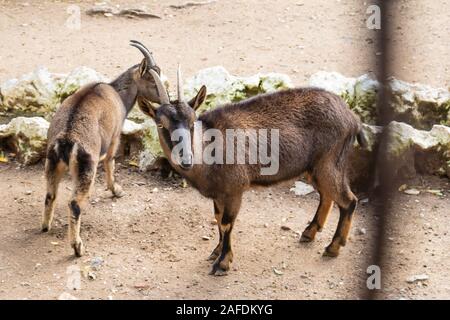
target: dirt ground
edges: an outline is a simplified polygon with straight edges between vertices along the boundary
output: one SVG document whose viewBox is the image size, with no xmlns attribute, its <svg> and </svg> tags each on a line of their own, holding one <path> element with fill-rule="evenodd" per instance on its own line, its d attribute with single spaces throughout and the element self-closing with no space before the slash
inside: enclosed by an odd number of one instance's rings
<svg viewBox="0 0 450 320">
<path fill-rule="evenodd" d="M 247 192 L 234 232 L 235 261 L 227 277 L 214 277 L 207 275 L 211 264 L 205 260 L 218 241 L 212 210 L 212 203 L 201 196 L 192 188 L 182 188 L 178 179 L 165 180 L 155 174 L 135 172 L 132 168 L 120 167 L 118 177 L 127 193 L 123 199 L 112 199 L 104 187 L 103 174 L 99 175 L 88 211 L 82 218 L 82 236 L 87 246 L 87 255 L 76 260 L 67 242 L 67 204 L 69 200 L 71 184 L 69 180 L 61 184 L 54 228 L 49 234 L 41 234 L 39 228 L 44 192 L 43 165 L 23 169 L 11 164 L 0 166 L 0 194 L 4 195 L 0 213 L 2 224 L 0 232 L 0 299 L 56 299 L 64 292 L 83 299 L 237 299 L 345 299 L 356 298 L 366 284 L 366 271 L 374 243 L 374 223 L 378 216 L 373 212 L 371 201 L 359 205 L 349 242 L 337 259 L 322 258 L 323 249 L 331 240 L 337 221 L 338 211 L 334 210 L 324 230 L 312 244 L 299 244 L 299 234 L 311 219 L 318 203 L 318 194 L 299 197 L 289 191 L 290 184 Z M 391 261 L 388 270 L 383 270 L 383 296 L 387 298 L 450 298 L 450 285 L 448 279 L 450 235 L 448 231 L 450 183 L 430 176 L 409 183 L 422 190 L 439 189 L 446 195 L 441 197 L 425 192 L 417 196 L 400 194 L 390 230 L 389 249 Z M 77 268 L 83 271 L 97 261 L 103 261 L 94 273 L 95 280 L 82 276 L 81 289 L 76 291 L 66 289 L 72 269 Z M 423 282 L 408 284 L 407 277 L 425 273 L 430 278 Z"/>
<path fill-rule="evenodd" d="M 82 219 L 82 236 L 87 247 L 87 255 L 75 260 L 67 242 L 67 203 L 71 186 L 68 180 L 61 185 L 54 228 L 49 234 L 40 234 L 39 227 L 45 191 L 42 164 L 25 168 L 11 162 L 0 166 L 0 190 L 3 200 L 0 206 L 0 299 L 55 299 L 65 292 L 81 299 L 237 299 L 340 299 L 356 298 L 366 284 L 368 263 L 374 243 L 374 223 L 378 218 L 371 201 L 360 204 L 351 233 L 351 239 L 337 260 L 322 258 L 323 248 L 330 242 L 337 223 L 336 208 L 326 227 L 314 243 L 306 245 L 298 243 L 299 234 L 311 219 L 318 204 L 317 194 L 299 197 L 289 191 L 290 184 L 247 192 L 234 232 L 235 261 L 229 276 L 216 278 L 208 275 L 210 264 L 205 260 L 217 242 L 216 227 L 213 223 L 212 204 L 191 188 L 182 188 L 178 179 L 165 180 L 152 173 L 142 173 L 120 165 L 117 175 L 127 193 L 123 199 L 111 199 L 105 188 L 101 169 L 87 212 Z M 112 78 L 141 59 L 137 50 L 128 47 L 128 39 L 141 40 L 152 49 L 159 65 L 173 82 L 176 62 L 181 62 L 186 78 L 205 66 L 223 65 L 233 74 L 244 75 L 273 71 L 287 73 L 297 85 L 305 84 L 310 75 L 319 70 L 337 71 L 349 76 L 357 76 L 374 69 L 379 56 L 373 52 L 374 32 L 365 28 L 366 6 L 363 1 L 256 1 L 220 1 L 200 7 L 178 10 L 168 7 L 185 1 L 145 1 L 147 7 L 163 18 L 150 20 L 82 16 L 81 30 L 69 30 L 65 25 L 69 4 L 79 4 L 83 13 L 94 1 L 0 1 L 0 81 L 19 76 L 43 64 L 54 72 L 67 72 L 80 65 L 90 66 Z M 383 271 L 383 298 L 450 298 L 449 266 L 450 181 L 431 177 L 422 177 L 407 183 L 422 190 L 421 195 L 413 196 L 400 193 L 388 241 L 390 264 Z M 446 87 L 450 85 L 448 36 L 449 32 L 450 1 L 396 1 L 395 27 L 392 42 L 396 49 L 394 75 L 401 79 Z M 92 265 L 98 266 L 81 279 L 81 288 L 75 291 L 66 288 L 73 271 Z M 426 274 L 430 279 L 413 283 L 405 281 L 409 276 Z M 428 193 L 429 188 L 443 190 L 443 197 Z M 143 2 L 131 0 L 112 2 L 126 4 Z"/>
<path fill-rule="evenodd" d="M 355 0 L 320 0 L 314 1 L 292 0 L 221 0 L 208 5 L 178 10 L 170 8 L 169 4 L 182 4 L 185 0 L 156 1 L 123 0 L 110 2 L 124 6 L 145 4 L 150 11 L 162 17 L 162 19 L 138 19 L 95 17 L 87 16 L 84 12 L 97 1 L 50 1 L 24 0 L 16 1 L 0 0 L 0 36 L 4 45 L 0 46 L 0 81 L 19 76 L 34 69 L 37 65 L 44 65 L 54 72 L 68 72 L 81 65 L 89 66 L 112 78 L 131 65 L 141 60 L 140 52 L 128 46 L 128 40 L 135 39 L 144 42 L 153 51 L 158 63 L 173 82 L 175 75 L 175 69 L 178 62 L 182 63 L 184 75 L 188 77 L 202 68 L 218 65 L 222 65 L 235 75 L 250 75 L 260 72 L 281 72 L 290 75 L 296 84 L 305 85 L 310 75 L 320 70 L 336 71 L 349 76 L 358 76 L 373 69 L 382 53 L 374 51 L 376 31 L 366 29 L 367 7 L 371 2 Z M 450 87 L 449 35 L 450 31 L 450 1 L 398 0 L 393 7 L 391 40 L 395 53 L 392 59 L 393 75 L 403 80 L 445 87 Z M 66 22 L 70 15 L 65 11 L 72 3 L 81 7 L 81 30 L 67 29 Z"/>
<path fill-rule="evenodd" d="M 234 232 L 235 261 L 229 276 L 215 277 L 207 275 L 211 264 L 205 260 L 218 241 L 212 210 L 212 202 L 201 197 L 193 188 L 183 188 L 178 179 L 161 179 L 158 174 L 136 172 L 133 168 L 119 167 L 118 177 L 127 193 L 123 199 L 112 199 L 104 187 L 103 174 L 101 169 L 87 212 L 82 219 L 82 236 L 87 246 L 87 254 L 80 259 L 73 258 L 71 249 L 67 242 L 67 204 L 69 200 L 71 184 L 68 180 L 61 184 L 54 228 L 49 234 L 42 234 L 39 229 L 43 199 L 45 195 L 42 164 L 24 170 L 13 163 L 0 166 L 0 192 L 3 196 L 0 217 L 2 224 L 0 231 L 0 299 L 55 299 L 65 292 L 82 299 L 287 299 L 355 299 L 366 284 L 368 261 L 374 242 L 374 224 L 378 216 L 372 209 L 372 202 L 361 203 L 355 218 L 349 242 L 337 259 L 322 258 L 323 249 L 331 240 L 337 222 L 338 212 L 334 210 L 324 230 L 312 244 L 299 244 L 299 234 L 311 219 L 318 204 L 318 194 L 299 197 L 289 191 L 290 184 L 247 192 Z M 382 272 L 383 298 L 450 298 L 450 285 L 448 279 L 450 236 L 448 228 L 450 216 L 449 207 L 450 185 L 448 181 L 432 177 L 423 177 L 409 183 L 423 191 L 419 196 L 413 196 L 400 193 L 393 222 L 389 229 L 389 249 L 391 262 Z M 94 278 L 82 277 L 80 290 L 67 290 L 71 271 L 95 265 L 97 261 L 102 261 L 96 271 L 92 270 Z M 428 274 L 429 280 L 411 284 L 405 280 L 417 274 Z M 444 196 L 436 196 L 423 190 L 438 189 L 444 191 Z"/>
</svg>

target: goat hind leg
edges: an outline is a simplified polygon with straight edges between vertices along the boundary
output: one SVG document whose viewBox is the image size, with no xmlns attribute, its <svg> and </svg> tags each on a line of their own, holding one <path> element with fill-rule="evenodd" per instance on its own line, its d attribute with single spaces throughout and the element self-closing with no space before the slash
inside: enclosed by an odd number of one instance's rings
<svg viewBox="0 0 450 320">
<path fill-rule="evenodd" d="M 338 225 L 332 241 L 329 246 L 326 247 L 324 254 L 324 256 L 333 257 L 337 257 L 339 254 L 340 247 L 346 245 L 347 240 L 351 225 L 352 221 L 353 214 L 356 209 L 357 203 L 357 199 L 352 192 L 348 189 L 345 193 L 345 201 L 340 203 L 339 206 L 340 213 Z"/>
<path fill-rule="evenodd" d="M 51 228 L 53 220 L 56 200 L 57 197 L 58 187 L 65 170 L 65 166 L 62 162 L 56 163 L 56 160 L 47 158 L 45 165 L 45 175 L 47 183 L 44 212 L 43 213 L 41 228 L 42 232 L 48 232 Z"/>
<path fill-rule="evenodd" d="M 313 219 L 303 232 L 301 237 L 300 242 L 310 242 L 314 240 L 317 232 L 321 232 L 327 218 L 333 207 L 333 199 L 321 193 L 320 196 L 320 203 L 315 215 Z"/>
<path fill-rule="evenodd" d="M 79 168 L 76 177 L 76 186 L 71 200 L 69 203 L 69 240 L 76 256 L 81 257 L 84 253 L 85 249 L 84 248 L 83 242 L 80 236 L 81 220 L 81 214 L 85 207 L 90 194 L 91 189 L 95 179 L 97 163 L 88 160 L 83 162 L 79 161 L 78 164 Z"/>
</svg>

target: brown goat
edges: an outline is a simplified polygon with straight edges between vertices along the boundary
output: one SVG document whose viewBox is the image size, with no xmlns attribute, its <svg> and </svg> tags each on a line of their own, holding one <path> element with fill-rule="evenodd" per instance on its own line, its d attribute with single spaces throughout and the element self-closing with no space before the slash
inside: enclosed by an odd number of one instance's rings
<svg viewBox="0 0 450 320">
<path fill-rule="evenodd" d="M 105 83 L 92 83 L 81 88 L 72 95 L 65 99 L 54 115 L 49 128 L 47 140 L 48 145 L 45 166 L 45 175 L 47 183 L 47 190 L 44 209 L 42 227 L 43 232 L 50 230 L 53 218 L 55 202 L 59 183 L 64 173 L 69 169 L 74 183 L 73 194 L 69 204 L 69 241 L 77 256 L 81 256 L 85 250 L 80 235 L 80 216 L 88 198 L 90 191 L 95 179 L 96 171 L 99 161 L 103 161 L 106 174 L 107 187 L 115 196 L 119 197 L 123 195 L 122 188 L 114 181 L 114 158 L 120 142 L 120 135 L 124 121 L 136 102 L 137 97 L 156 102 L 160 102 L 154 80 L 149 71 L 161 72 L 149 51 L 144 45 L 132 40 L 130 44 L 139 49 L 145 57 L 141 63 L 130 68 L 109 84 Z"/>
<path fill-rule="evenodd" d="M 301 242 L 312 241 L 317 233 L 321 231 L 335 201 L 340 209 L 340 217 L 336 232 L 331 243 L 326 249 L 324 255 L 335 257 L 339 254 L 340 247 L 346 244 L 353 214 L 357 204 L 357 199 L 350 189 L 346 174 L 346 163 L 347 155 L 356 137 L 362 146 L 365 141 L 361 131 L 361 123 L 341 98 L 336 95 L 318 88 L 298 88 L 257 96 L 247 100 L 230 104 L 202 114 L 198 119 L 202 124 L 203 132 L 210 129 L 219 130 L 224 136 L 227 129 L 279 129 L 279 168 L 275 175 L 261 175 L 262 163 L 250 164 L 215 164 L 195 163 L 191 139 L 194 134 L 195 110 L 205 101 L 206 91 L 205 85 L 191 101 L 185 102 L 182 93 L 181 77 L 178 73 L 178 101 L 170 102 L 156 72 L 151 72 L 154 77 L 161 96 L 162 103 L 157 109 L 143 99 L 137 100 L 142 111 L 153 118 L 157 124 L 161 146 L 173 168 L 203 195 L 213 200 L 215 217 L 218 223 L 220 241 L 208 259 L 214 260 L 211 275 L 223 275 L 229 270 L 233 257 L 231 245 L 231 235 L 236 217 L 240 209 L 243 192 L 254 186 L 266 186 L 298 177 L 305 173 L 310 176 L 313 184 L 320 194 L 320 204 L 312 222 L 308 225 L 301 237 Z M 183 155 L 175 151 L 173 132 L 178 129 L 184 129 L 185 134 L 181 134 L 183 147 Z M 229 148 L 228 144 L 219 147 Z M 232 146 L 236 151 L 236 142 Z M 274 148 L 273 141 L 269 148 Z"/>
</svg>

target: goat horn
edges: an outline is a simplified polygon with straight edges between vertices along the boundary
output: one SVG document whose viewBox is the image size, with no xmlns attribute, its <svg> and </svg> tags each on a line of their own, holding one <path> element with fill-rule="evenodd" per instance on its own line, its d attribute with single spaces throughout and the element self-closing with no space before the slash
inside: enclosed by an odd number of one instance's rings
<svg viewBox="0 0 450 320">
<path fill-rule="evenodd" d="M 166 90 L 157 72 L 152 69 L 149 70 L 151 71 L 149 71 L 153 77 L 157 88 L 158 94 L 160 99 L 160 103 L 161 105 L 166 104 L 170 104 L 170 101 Z"/>
<path fill-rule="evenodd" d="M 184 101 L 185 101 L 184 96 L 183 85 L 182 80 L 181 69 L 180 64 L 178 64 L 177 75 L 177 84 L 178 100 L 179 102 Z"/>
<path fill-rule="evenodd" d="M 146 46 L 141 43 L 135 40 L 130 40 L 130 45 L 140 50 L 143 55 L 144 55 L 150 68 L 152 68 L 156 66 L 156 63 L 151 53 Z"/>
</svg>

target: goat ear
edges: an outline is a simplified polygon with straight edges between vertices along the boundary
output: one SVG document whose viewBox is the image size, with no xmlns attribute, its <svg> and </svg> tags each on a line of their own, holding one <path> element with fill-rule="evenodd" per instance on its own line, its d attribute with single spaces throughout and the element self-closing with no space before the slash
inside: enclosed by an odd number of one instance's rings
<svg viewBox="0 0 450 320">
<path fill-rule="evenodd" d="M 196 96 L 188 102 L 189 105 L 195 110 L 196 110 L 202 105 L 206 98 L 207 94 L 207 90 L 206 86 L 203 85 L 200 89 Z"/>
<path fill-rule="evenodd" d="M 148 66 L 147 63 L 146 59 L 144 58 L 141 63 L 139 67 L 139 72 L 141 77 L 145 76 L 144 75 L 147 71 Z"/>
<path fill-rule="evenodd" d="M 152 118 L 156 117 L 155 116 L 155 108 L 147 101 L 143 99 L 139 98 L 138 99 L 138 105 L 141 111 L 148 116 Z"/>
</svg>

